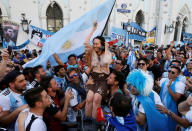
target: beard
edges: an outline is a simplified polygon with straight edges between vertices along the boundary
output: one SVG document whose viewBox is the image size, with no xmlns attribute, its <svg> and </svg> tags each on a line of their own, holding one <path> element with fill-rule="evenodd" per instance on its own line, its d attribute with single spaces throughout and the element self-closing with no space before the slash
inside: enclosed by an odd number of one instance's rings
<svg viewBox="0 0 192 131">
<path fill-rule="evenodd" d="M 15 85 L 15 90 L 16 90 L 21 93 L 26 90 L 26 86 L 21 88 L 22 87 L 19 87 Z"/>
</svg>

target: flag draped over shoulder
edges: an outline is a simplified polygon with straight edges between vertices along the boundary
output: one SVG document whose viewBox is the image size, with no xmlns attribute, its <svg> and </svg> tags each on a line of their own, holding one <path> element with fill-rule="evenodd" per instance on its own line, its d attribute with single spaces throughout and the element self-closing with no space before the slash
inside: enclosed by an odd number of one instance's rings
<svg viewBox="0 0 192 131">
<path fill-rule="evenodd" d="M 94 9 L 93 9 L 78 19 L 71 23 L 66 26 L 54 34 L 49 38 L 46 41 L 42 49 L 42 52 L 40 56 L 39 56 L 35 59 L 25 64 L 24 67 L 33 67 L 39 65 L 46 65 L 48 58 L 52 66 L 57 65 L 57 64 L 52 55 L 55 53 L 57 53 L 61 61 L 66 62 L 69 55 L 73 53 L 77 55 L 78 55 L 82 54 L 85 50 L 84 49 L 83 43 L 84 43 L 86 38 L 89 34 L 90 33 L 93 26 L 94 21 L 98 21 L 98 25 L 97 29 L 93 35 L 91 40 L 96 36 L 101 34 L 104 28 L 112 9 L 115 3 L 115 0 L 108 0 L 100 6 Z"/>
</svg>

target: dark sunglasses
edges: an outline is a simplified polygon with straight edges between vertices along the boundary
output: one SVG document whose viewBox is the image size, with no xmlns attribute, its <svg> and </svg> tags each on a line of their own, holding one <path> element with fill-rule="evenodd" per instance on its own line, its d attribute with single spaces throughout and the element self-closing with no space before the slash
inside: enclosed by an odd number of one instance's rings
<svg viewBox="0 0 192 131">
<path fill-rule="evenodd" d="M 78 76 L 78 74 L 76 73 L 73 75 L 68 77 L 71 79 Z"/>
<path fill-rule="evenodd" d="M 114 62 L 117 64 L 122 64 L 119 62 Z"/>
<path fill-rule="evenodd" d="M 138 63 L 139 67 L 141 64 L 143 66 L 147 64 L 143 63 Z"/>
<path fill-rule="evenodd" d="M 175 74 L 175 72 L 170 70 L 169 69 L 169 73 L 174 74 Z"/>
</svg>

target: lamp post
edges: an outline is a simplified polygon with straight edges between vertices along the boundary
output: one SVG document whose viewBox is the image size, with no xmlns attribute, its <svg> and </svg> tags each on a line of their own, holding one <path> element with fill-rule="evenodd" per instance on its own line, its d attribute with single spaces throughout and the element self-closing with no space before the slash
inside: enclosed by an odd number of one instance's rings
<svg viewBox="0 0 192 131">
<path fill-rule="evenodd" d="M 23 31 L 27 33 L 28 35 L 29 31 L 29 25 L 31 22 L 32 21 L 27 22 L 29 21 L 25 18 L 25 13 L 23 13 L 22 12 L 21 17 L 22 15 L 21 24 Z"/>
<path fill-rule="evenodd" d="M 131 30 L 131 28 L 130 21 L 129 21 L 127 26 L 126 29 L 128 33 L 128 47 L 130 43 L 130 41 L 129 37 Z"/>
</svg>

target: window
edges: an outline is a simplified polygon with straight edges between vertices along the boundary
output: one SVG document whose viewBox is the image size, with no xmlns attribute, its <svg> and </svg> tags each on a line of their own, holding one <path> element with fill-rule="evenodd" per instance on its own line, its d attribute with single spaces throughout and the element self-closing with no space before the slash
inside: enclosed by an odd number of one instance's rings
<svg viewBox="0 0 192 131">
<path fill-rule="evenodd" d="M 175 30 L 174 37 L 174 41 L 177 41 L 178 27 L 179 29 L 180 22 L 178 21 L 176 21 Z"/>
<path fill-rule="evenodd" d="M 142 26 L 144 22 L 144 15 L 142 11 L 140 10 L 139 10 L 136 15 L 136 16 L 135 20 L 138 25 L 142 27 Z"/>
<path fill-rule="evenodd" d="M 180 41 L 183 41 L 183 33 L 186 32 L 187 25 L 188 21 L 186 16 L 183 21 L 182 30 L 182 32 Z"/>
<path fill-rule="evenodd" d="M 51 3 L 48 8 L 46 13 L 47 19 L 47 28 L 49 31 L 56 32 L 62 28 L 63 26 L 63 16 L 62 11 L 58 5 L 58 4 L 54 2 L 55 3 Z"/>
</svg>

